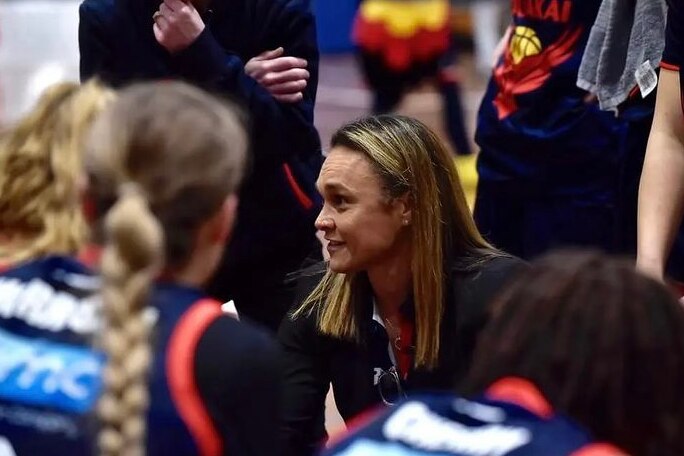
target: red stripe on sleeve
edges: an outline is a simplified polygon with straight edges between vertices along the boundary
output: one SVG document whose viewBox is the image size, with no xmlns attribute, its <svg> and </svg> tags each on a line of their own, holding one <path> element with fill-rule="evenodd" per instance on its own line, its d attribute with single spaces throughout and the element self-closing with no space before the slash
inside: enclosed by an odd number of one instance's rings
<svg viewBox="0 0 684 456">
<path fill-rule="evenodd" d="M 662 61 L 661 60 L 660 67 L 663 69 L 674 71 L 678 71 L 680 70 L 680 66 L 678 65 L 672 64 Z"/>
<path fill-rule="evenodd" d="M 284 163 L 283 167 L 288 183 L 294 193 L 296 198 L 300 204 L 305 210 L 309 210 L 313 207 L 314 203 L 302 189 L 296 180 L 289 165 Z"/>
<path fill-rule="evenodd" d="M 222 453 L 223 442 L 210 417 L 196 385 L 194 374 L 195 353 L 199 340 L 208 326 L 221 315 L 220 303 L 210 299 L 206 299 L 197 302 L 183 315 L 172 333 L 166 355 L 166 371 L 171 396 L 180 416 L 188 428 L 197 445 L 202 456 L 217 456 Z"/>
</svg>

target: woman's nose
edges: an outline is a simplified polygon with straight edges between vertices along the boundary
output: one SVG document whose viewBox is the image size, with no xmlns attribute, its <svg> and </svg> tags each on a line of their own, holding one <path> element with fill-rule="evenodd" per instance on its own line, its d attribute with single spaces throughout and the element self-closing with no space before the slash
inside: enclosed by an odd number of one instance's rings
<svg viewBox="0 0 684 456">
<path fill-rule="evenodd" d="M 334 222 L 330 216 L 327 213 L 325 206 L 324 206 L 317 218 L 315 222 L 315 229 L 322 231 L 331 231 L 334 227 Z"/>
</svg>

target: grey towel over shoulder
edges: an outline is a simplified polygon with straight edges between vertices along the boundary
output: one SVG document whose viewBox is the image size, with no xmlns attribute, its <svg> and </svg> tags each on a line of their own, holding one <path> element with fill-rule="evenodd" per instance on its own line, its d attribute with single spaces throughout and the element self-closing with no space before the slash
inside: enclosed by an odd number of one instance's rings
<svg viewBox="0 0 684 456">
<path fill-rule="evenodd" d="M 581 88 L 597 95 L 601 109 L 613 109 L 628 98 L 630 92 L 636 85 L 635 70 L 649 59 L 654 69 L 659 65 L 665 44 L 666 0 L 603 0 L 590 34 L 579 71 L 577 85 Z"/>
</svg>

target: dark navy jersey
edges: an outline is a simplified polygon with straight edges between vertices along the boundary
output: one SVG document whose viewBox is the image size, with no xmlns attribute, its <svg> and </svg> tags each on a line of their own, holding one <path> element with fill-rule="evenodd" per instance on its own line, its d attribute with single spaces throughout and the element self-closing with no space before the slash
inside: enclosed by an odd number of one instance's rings
<svg viewBox="0 0 684 456">
<path fill-rule="evenodd" d="M 680 0 L 668 0 L 668 12 L 666 30 L 666 43 L 661 64 L 661 67 L 669 70 L 678 71 L 680 74 L 680 89 L 684 88 L 684 79 L 681 72 L 684 62 L 684 1 Z"/>
<path fill-rule="evenodd" d="M 95 452 L 97 421 L 94 410 L 102 389 L 101 373 L 106 363 L 106 355 L 94 348 L 93 337 L 101 330 L 98 279 L 78 261 L 62 257 L 49 257 L 19 266 L 0 275 L 0 434 L 0 455 L 89 455 Z M 277 395 L 276 349 L 265 334 L 222 314 L 219 303 L 206 298 L 200 290 L 169 283 L 160 283 L 155 286 L 145 317 L 154 321 L 152 340 L 154 355 L 149 376 L 150 405 L 147 420 L 147 455 L 170 455 L 270 454 L 276 449 L 275 426 Z"/>
<path fill-rule="evenodd" d="M 51 257 L 22 265 L 4 272 L 0 277 L 0 376 L 0 454 L 4 454 L 1 447 L 11 448 L 10 455 L 92 454 L 94 426 L 93 410 L 101 389 L 100 375 L 105 362 L 104 354 L 90 348 L 92 338 L 99 327 L 99 301 L 95 296 L 99 283 L 88 269 L 77 261 L 60 257 Z"/>
<path fill-rule="evenodd" d="M 527 382 L 516 379 L 507 379 L 498 385 L 508 392 L 513 388 L 527 390 L 521 394 L 515 393 L 515 403 L 523 399 L 530 402 L 529 406 L 516 405 L 512 399 L 495 398 L 490 395 L 474 400 L 469 400 L 447 393 L 412 396 L 390 411 L 385 411 L 363 427 L 347 436 L 324 452 L 323 456 L 449 456 L 619 456 L 624 454 L 613 446 L 594 442 L 587 432 L 571 422 L 550 412 L 544 399 Z"/>
<path fill-rule="evenodd" d="M 482 150 L 479 165 L 480 174 L 484 179 L 497 180 L 516 178 L 541 179 L 555 179 L 559 174 L 576 172 L 600 160 L 608 160 L 617 148 L 618 123 L 613 113 L 600 111 L 596 103 L 584 101 L 587 93 L 576 86 L 578 72 L 590 31 L 602 0 L 513 0 L 511 33 L 504 51 L 495 68 L 479 111 L 476 140 Z"/>
</svg>

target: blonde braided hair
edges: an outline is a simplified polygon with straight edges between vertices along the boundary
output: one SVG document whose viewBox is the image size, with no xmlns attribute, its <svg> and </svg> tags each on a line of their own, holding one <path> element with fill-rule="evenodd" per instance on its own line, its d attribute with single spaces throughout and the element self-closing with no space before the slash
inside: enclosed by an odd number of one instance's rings
<svg viewBox="0 0 684 456">
<path fill-rule="evenodd" d="M 150 322 L 144 318 L 144 311 L 150 283 L 155 276 L 162 261 L 163 247 L 163 233 L 158 221 L 150 211 L 146 200 L 141 191 L 132 190 L 134 183 L 123 186 L 122 195 L 106 216 L 105 231 L 109 241 L 102 257 L 101 268 L 103 279 L 102 297 L 106 305 L 103 310 L 108 329 L 103 333 L 102 344 L 109 357 L 104 375 L 105 393 L 99 402 L 99 412 L 103 425 L 98 442 L 102 455 L 119 455 L 142 456 L 145 434 L 145 414 L 149 401 L 146 381 L 148 368 L 151 361 L 151 348 L 149 342 Z"/>
<path fill-rule="evenodd" d="M 109 359 L 104 373 L 104 391 L 98 406 L 101 429 L 98 441 L 101 456 L 141 456 L 145 453 L 146 415 L 149 405 L 147 378 L 153 352 L 150 342 L 151 325 L 144 312 L 152 281 L 161 268 L 171 275 L 183 268 L 192 255 L 198 230 L 204 222 L 217 213 L 230 195 L 236 191 L 243 174 L 247 153 L 247 137 L 243 122 L 236 110 L 195 88 L 179 82 L 137 84 L 121 91 L 117 100 L 95 123 L 88 146 L 86 166 L 90 177 L 89 191 L 104 218 L 103 234 L 106 241 L 101 267 L 103 278 L 104 323 L 100 343 Z"/>
<path fill-rule="evenodd" d="M 42 95 L 34 109 L 30 112 L 12 128 L 4 132 L 0 141 L 0 231 L 3 236 L 4 245 L 0 246 L 0 260 L 4 263 L 14 263 L 45 254 L 75 254 L 84 244 L 89 236 L 80 201 L 80 184 L 84 178 L 82 159 L 83 140 L 94 119 L 114 98 L 114 92 L 93 81 L 81 86 L 74 83 L 62 83 L 51 87 Z"/>
</svg>

